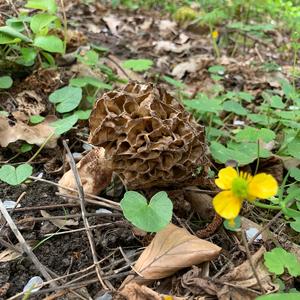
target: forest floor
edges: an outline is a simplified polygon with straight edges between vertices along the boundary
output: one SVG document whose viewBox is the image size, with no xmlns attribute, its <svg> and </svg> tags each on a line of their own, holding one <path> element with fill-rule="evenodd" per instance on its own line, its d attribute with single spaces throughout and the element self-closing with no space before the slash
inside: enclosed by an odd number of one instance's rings
<svg viewBox="0 0 300 300">
<path fill-rule="evenodd" d="M 189 111 L 193 111 L 197 120 L 206 127 L 211 169 L 215 175 L 227 160 L 235 160 L 249 172 L 265 172 L 272 175 L 280 185 L 289 168 L 297 169 L 300 159 L 288 146 L 281 148 L 287 141 L 283 135 L 293 131 L 289 141 L 297 138 L 299 113 L 293 117 L 284 114 L 293 103 L 280 80 L 288 80 L 296 91 L 300 86 L 299 77 L 294 78 L 291 74 L 293 67 L 293 51 L 282 46 L 290 44 L 290 35 L 282 30 L 271 29 L 263 31 L 262 37 L 236 29 L 229 29 L 221 23 L 215 27 L 218 37 L 213 38 L 208 26 L 197 26 L 191 22 L 175 22 L 169 14 L 153 10 L 141 9 L 134 11 L 106 6 L 97 2 L 74 1 L 65 1 L 65 11 L 68 22 L 69 38 L 66 55 L 55 57 L 57 65 L 51 68 L 21 68 L 12 75 L 15 83 L 6 93 L 0 91 L 0 108 L 9 113 L 40 114 L 45 117 L 57 113 L 47 97 L 56 90 L 67 85 L 72 78 L 90 76 L 104 81 L 114 89 L 123 87 L 128 80 L 159 84 L 184 103 Z M 287 220 L 292 217 L 283 211 L 266 209 L 247 203 L 242 207 L 241 230 L 229 230 L 215 220 L 211 201 L 217 190 L 207 186 L 180 187 L 168 190 L 174 206 L 173 223 L 206 240 L 222 248 L 221 253 L 208 262 L 198 266 L 185 265 L 172 275 L 152 281 L 144 291 L 134 286 L 123 294 L 118 289 L 127 276 L 134 273 L 134 263 L 144 248 L 148 246 L 155 235 L 134 229 L 118 209 L 105 207 L 111 211 L 103 210 L 101 202 L 88 203 L 86 209 L 88 224 L 93 227 L 92 236 L 103 277 L 108 290 L 103 289 L 96 274 L 91 245 L 86 232 L 78 195 L 63 197 L 55 185 L 69 168 L 62 140 L 67 140 L 75 159 L 81 159 L 87 148 L 88 120 L 82 119 L 71 129 L 56 140 L 57 146 L 53 148 L 44 148 L 31 160 L 39 147 L 35 145 L 29 152 L 19 153 L 22 137 L 0 150 L 1 165 L 9 163 L 14 166 L 30 160 L 34 171 L 23 183 L 15 186 L 0 182 L 0 198 L 3 203 L 7 200 L 18 202 L 17 208 L 8 207 L 14 222 L 37 258 L 40 265 L 45 268 L 52 278 L 58 278 L 57 285 L 46 285 L 39 290 L 32 292 L 28 299 L 199 299 L 253 299 L 263 294 L 294 289 L 295 293 L 299 287 L 298 277 L 287 272 L 277 276 L 264 266 L 263 254 L 279 246 L 300 258 L 299 233 L 290 226 Z M 4 218 L 0 218 L 0 299 L 27 299 L 22 289 L 32 277 L 41 275 L 29 257 L 25 255 L 18 240 Z M 262 151 L 268 151 L 257 160 L 256 154 L 243 148 L 250 140 L 235 139 L 240 142 L 234 146 L 227 143 L 245 125 L 265 129 L 274 133 L 275 138 L 263 136 Z M 102 191 L 101 196 L 119 203 L 125 191 L 121 181 L 115 180 L 113 189 Z M 146 59 L 152 62 L 150 67 L 138 72 L 139 65 L 127 69 L 122 63 L 129 59 Z M 0 7 L 0 15 L 5 19 L 16 14 L 20 7 L 12 8 L 5 2 Z M 227 110 L 219 109 L 219 98 L 225 94 L 229 104 Z M 272 97 L 278 96 L 267 109 L 263 110 L 268 92 Z M 300 179 L 298 172 L 293 178 L 289 177 L 288 184 L 295 186 Z M 198 109 L 190 105 L 187 99 L 196 99 L 202 106 Z M 276 119 L 275 115 L 285 121 L 270 123 L 265 118 Z M 100 97 L 105 90 L 99 89 L 93 96 Z M 281 99 L 290 104 L 284 112 Z M 238 106 L 229 106 L 239 97 Z M 296 201 L 300 194 L 296 193 L 292 200 Z M 11 120 L 18 119 L 19 115 L 14 114 Z M 255 240 L 251 239 L 255 234 L 259 235 Z M 93 54 L 97 53 L 96 62 Z"/>
</svg>

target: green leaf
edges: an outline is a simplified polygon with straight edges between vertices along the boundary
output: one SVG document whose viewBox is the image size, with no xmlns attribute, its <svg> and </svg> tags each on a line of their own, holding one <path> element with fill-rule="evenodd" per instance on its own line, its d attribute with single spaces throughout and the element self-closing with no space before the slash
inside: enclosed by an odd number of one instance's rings
<svg viewBox="0 0 300 300">
<path fill-rule="evenodd" d="M 223 225 L 227 230 L 232 231 L 238 231 L 241 227 L 241 220 L 240 216 L 237 216 L 233 221 L 233 222 L 232 224 L 229 220 L 225 220 L 223 224 Z"/>
<path fill-rule="evenodd" d="M 276 122 L 277 121 L 273 118 L 269 117 L 265 115 L 259 114 L 247 114 L 247 116 L 252 122 L 260 124 L 266 126 L 270 125 Z"/>
<path fill-rule="evenodd" d="M 75 125 L 78 120 L 78 116 L 74 114 L 70 116 L 63 119 L 58 120 L 52 123 L 51 122 L 51 126 L 55 128 L 55 133 L 56 135 L 60 135 L 68 131 Z"/>
<path fill-rule="evenodd" d="M 37 34 L 38 33 L 44 29 L 49 27 L 49 26 L 53 21 L 57 19 L 58 18 L 54 15 L 52 15 L 45 13 L 41 13 L 33 16 L 30 23 L 30 27 L 33 32 Z"/>
<path fill-rule="evenodd" d="M 9 26 L 3 26 L 1 27 L 0 28 L 0 33 L 11 36 L 11 37 L 19 39 L 25 42 L 31 42 L 32 40 L 25 35 L 21 33 L 15 29 Z"/>
<path fill-rule="evenodd" d="M 75 109 L 80 103 L 82 96 L 82 89 L 77 87 L 66 86 L 53 92 L 49 97 L 49 101 L 56 104 L 59 103 L 56 108 L 57 111 L 61 113 L 69 112 Z"/>
<path fill-rule="evenodd" d="M 0 45 L 3 44 L 12 44 L 21 42 L 21 39 L 12 37 L 12 36 L 5 34 L 0 32 Z"/>
<path fill-rule="evenodd" d="M 295 277 L 300 275 L 300 263 L 297 258 L 294 254 L 288 252 L 282 248 L 276 248 L 271 251 L 264 254 L 265 264 L 269 271 L 276 274 L 276 275 L 280 275 L 284 273 L 284 269 L 286 268 L 288 270 L 289 274 Z"/>
<path fill-rule="evenodd" d="M 294 221 L 290 223 L 291 228 L 297 232 L 300 232 L 300 217 L 296 217 Z"/>
<path fill-rule="evenodd" d="M 254 98 L 255 97 L 251 94 L 246 92 L 238 92 L 237 94 L 238 98 L 239 98 L 247 102 L 252 102 L 252 101 Z"/>
<path fill-rule="evenodd" d="M 225 68 L 223 66 L 219 65 L 216 65 L 209 67 L 208 70 L 210 73 L 221 75 L 224 75 L 225 71 Z"/>
<path fill-rule="evenodd" d="M 35 46 L 40 48 L 46 51 L 54 53 L 64 53 L 64 46 L 63 41 L 59 38 L 53 35 L 50 35 L 46 36 L 39 36 L 35 38 L 33 43 L 34 45 Z"/>
<path fill-rule="evenodd" d="M 25 180 L 30 176 L 32 175 L 33 168 L 28 164 L 22 164 L 16 168 L 10 165 L 5 165 L 0 168 L 0 180 L 1 180 L 11 185 L 17 185 L 21 183 Z"/>
<path fill-rule="evenodd" d="M 77 58 L 80 62 L 90 66 L 94 66 L 98 63 L 99 59 L 99 56 L 97 52 L 93 50 L 89 50 L 83 55 L 79 54 L 78 53 Z"/>
<path fill-rule="evenodd" d="M 282 98 L 277 95 L 275 95 L 270 98 L 271 103 L 271 107 L 276 108 L 282 109 L 285 108 L 285 104 L 282 102 Z"/>
<path fill-rule="evenodd" d="M 107 84 L 97 78 L 93 77 L 88 77 L 87 75 L 86 77 L 82 77 L 74 78 L 70 80 L 69 84 L 76 87 L 84 87 L 88 85 L 94 86 L 95 87 L 99 89 L 106 89 L 111 90 L 113 85 Z"/>
<path fill-rule="evenodd" d="M 74 112 L 75 116 L 76 114 L 78 118 L 80 120 L 88 120 L 90 116 L 92 110 L 90 109 L 88 110 L 79 110 Z"/>
<path fill-rule="evenodd" d="M 300 169 L 296 167 L 293 167 L 289 169 L 290 173 L 290 175 L 289 173 L 290 177 L 294 178 L 295 180 L 300 181 Z"/>
<path fill-rule="evenodd" d="M 120 204 L 123 211 L 124 215 L 132 224 L 141 229 L 148 232 L 158 232 L 166 226 L 171 222 L 173 205 L 166 192 L 159 192 L 152 197 L 148 205 L 145 197 L 139 193 L 134 191 L 130 191 L 126 192 Z"/>
<path fill-rule="evenodd" d="M 248 127 L 245 128 L 239 131 L 236 135 L 236 139 L 238 142 L 242 142 L 246 141 L 251 142 L 256 142 L 260 139 L 267 143 L 275 139 L 276 135 L 275 134 L 272 130 L 266 128 L 258 129 L 257 128 L 248 126 Z"/>
<path fill-rule="evenodd" d="M 186 85 L 182 82 L 178 80 L 176 80 L 168 76 L 163 76 L 162 78 L 168 83 L 174 86 L 175 87 L 181 89 L 179 88 L 184 88 L 185 86 Z"/>
<path fill-rule="evenodd" d="M 47 11 L 52 14 L 55 14 L 57 9 L 57 5 L 55 0 L 28 0 L 25 6 L 27 8 L 29 8 L 43 10 Z"/>
<path fill-rule="evenodd" d="M 20 150 L 21 153 L 25 153 L 31 151 L 33 147 L 33 145 L 31 144 L 25 143 L 21 145 Z"/>
<path fill-rule="evenodd" d="M 248 111 L 240 104 L 232 100 L 228 100 L 223 103 L 223 108 L 224 110 L 229 112 L 233 112 L 238 115 L 247 115 L 248 113 Z"/>
<path fill-rule="evenodd" d="M 37 115 L 32 115 L 29 120 L 32 124 L 37 124 L 42 122 L 45 118 L 43 116 Z"/>
<path fill-rule="evenodd" d="M 221 102 L 219 99 L 209 99 L 206 95 L 202 94 L 198 94 L 196 99 L 192 100 L 185 100 L 183 101 L 185 106 L 189 109 L 194 109 L 197 113 L 201 113 L 208 112 L 217 113 L 220 111 L 222 111 L 222 107 Z"/>
<path fill-rule="evenodd" d="M 297 137 L 293 139 L 289 144 L 288 142 L 287 149 L 289 154 L 294 157 L 298 159 L 300 159 L 300 137 L 297 136 Z"/>
<path fill-rule="evenodd" d="M 9 76 L 1 76 L 0 79 L 0 89 L 7 89 L 11 87 L 13 83 L 13 81 L 11 77 Z"/>
<path fill-rule="evenodd" d="M 260 296 L 255 299 L 257 300 L 299 300 L 299 293 L 294 293 L 294 292 L 292 293 L 277 293 L 266 295 Z"/>
<path fill-rule="evenodd" d="M 27 48 L 22 47 L 20 50 L 22 56 L 17 59 L 16 62 L 19 64 L 26 66 L 31 66 L 34 64 L 37 53 L 36 49 L 32 48 L 31 47 Z"/>
<path fill-rule="evenodd" d="M 134 71 L 139 72 L 145 71 L 151 68 L 153 64 L 153 61 L 148 59 L 130 59 L 123 62 L 122 61 L 122 66 L 127 69 L 130 69 Z"/>
</svg>

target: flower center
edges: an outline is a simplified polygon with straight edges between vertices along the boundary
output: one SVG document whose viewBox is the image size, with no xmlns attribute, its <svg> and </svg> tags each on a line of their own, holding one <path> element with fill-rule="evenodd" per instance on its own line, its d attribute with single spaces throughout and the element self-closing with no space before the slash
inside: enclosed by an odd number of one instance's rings
<svg viewBox="0 0 300 300">
<path fill-rule="evenodd" d="M 232 183 L 232 193 L 237 197 L 242 199 L 246 199 L 248 194 L 248 184 L 246 179 L 239 177 L 238 177 L 234 179 Z"/>
</svg>

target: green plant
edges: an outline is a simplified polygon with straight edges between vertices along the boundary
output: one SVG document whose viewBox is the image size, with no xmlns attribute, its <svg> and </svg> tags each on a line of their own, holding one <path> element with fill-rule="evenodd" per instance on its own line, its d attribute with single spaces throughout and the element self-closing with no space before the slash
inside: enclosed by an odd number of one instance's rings
<svg viewBox="0 0 300 300">
<path fill-rule="evenodd" d="M 62 22 L 57 14 L 57 10 L 58 8 L 55 0 L 39 0 L 41 1 L 28 0 L 25 6 L 26 8 L 35 9 L 37 12 L 30 16 L 24 12 L 17 17 L 6 20 L 6 25 L 0 27 L 0 64 L 4 69 L 7 68 L 9 72 L 10 63 L 21 65 L 28 67 L 33 65 L 35 62 L 38 56 L 41 63 L 44 58 L 43 63 L 53 65 L 54 63 L 54 59 L 50 53 L 65 53 L 66 44 L 56 33 L 57 30 L 61 30 Z"/>
<path fill-rule="evenodd" d="M 122 64 L 123 67 L 127 69 L 130 69 L 137 72 L 141 72 L 146 71 L 151 68 L 152 64 L 153 66 L 153 61 L 148 59 L 128 59 L 130 60 L 125 60 Z"/>
<path fill-rule="evenodd" d="M 282 248 L 274 248 L 273 250 L 264 254 L 264 262 L 269 271 L 276 274 L 277 275 L 282 275 L 284 272 L 286 268 L 288 272 L 288 273 L 293 276 L 295 277 L 300 276 L 300 263 L 296 256 L 293 254 L 288 252 Z"/>
<path fill-rule="evenodd" d="M 166 192 L 158 192 L 153 196 L 148 205 L 146 198 L 138 192 L 133 191 L 129 191 L 125 193 L 125 194 L 120 204 L 124 214 L 125 218 L 131 222 L 132 224 L 141 229 L 148 232 L 157 232 L 164 228 L 171 221 L 173 205 Z"/>
<path fill-rule="evenodd" d="M 0 180 L 1 180 L 11 185 L 17 185 L 21 183 L 27 179 L 32 173 L 32 167 L 28 164 L 23 164 L 21 165 L 20 165 L 16 168 L 10 165 L 5 165 L 0 168 Z"/>
</svg>

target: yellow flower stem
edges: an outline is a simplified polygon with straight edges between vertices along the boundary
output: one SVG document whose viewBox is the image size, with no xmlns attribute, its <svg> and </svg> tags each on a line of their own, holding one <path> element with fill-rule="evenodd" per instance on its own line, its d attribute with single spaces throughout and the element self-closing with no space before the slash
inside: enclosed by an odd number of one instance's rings
<svg viewBox="0 0 300 300">
<path fill-rule="evenodd" d="M 251 204 L 256 205 L 254 206 L 267 209 L 276 210 L 281 210 L 281 207 L 277 205 L 271 205 L 259 202 L 260 201 L 256 201 Z"/>
</svg>

